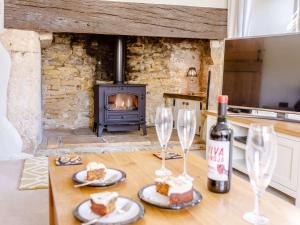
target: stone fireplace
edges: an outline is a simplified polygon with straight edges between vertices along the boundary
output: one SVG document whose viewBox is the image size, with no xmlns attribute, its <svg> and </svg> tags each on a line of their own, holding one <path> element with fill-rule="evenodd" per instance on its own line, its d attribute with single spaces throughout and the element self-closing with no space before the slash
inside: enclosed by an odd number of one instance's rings
<svg viewBox="0 0 300 225">
<path fill-rule="evenodd" d="M 88 128 L 93 129 L 95 120 L 94 111 L 94 86 L 99 85 L 112 85 L 114 80 L 114 45 L 110 36 L 99 35 L 61 33 L 53 33 L 53 39 L 45 46 L 42 41 L 42 47 L 38 43 L 41 36 L 35 32 L 11 30 L 7 30 L 2 37 L 3 42 L 12 55 L 12 62 L 13 70 L 9 84 L 8 99 L 8 117 L 20 133 L 23 140 L 23 149 L 27 152 L 33 152 L 41 141 L 43 130 L 54 129 L 67 129 Z M 215 98 L 220 89 L 222 70 L 223 45 L 222 41 L 216 41 L 193 39 L 146 37 L 140 37 L 128 36 L 127 41 L 127 50 L 125 76 L 125 82 L 133 85 L 138 84 L 146 84 L 146 102 L 145 123 L 149 126 L 154 125 L 155 111 L 157 106 L 164 104 L 163 92 L 185 92 L 190 86 L 186 73 L 189 67 L 195 67 L 199 75 L 195 81 L 199 85 L 192 85 L 196 88 L 193 92 L 206 91 L 207 74 L 208 70 L 212 70 L 212 87 L 211 98 Z M 111 95 L 108 106 L 112 111 L 117 108 L 121 109 L 136 108 L 136 98 L 123 95 Z M 18 60 L 17 56 L 21 54 L 29 63 L 17 66 Z M 24 89 L 22 103 L 18 99 L 15 92 Z M 24 114 L 19 114 L 23 104 L 28 106 Z M 29 83 L 25 83 L 22 74 L 26 74 L 26 79 Z M 215 107 L 211 100 L 211 107 Z"/>
<path fill-rule="evenodd" d="M 43 123 L 45 129 L 52 129 L 59 128 L 74 129 L 82 127 L 93 127 L 94 121 L 94 96 L 93 89 L 96 84 L 112 84 L 114 80 L 114 44 L 111 36 L 97 35 L 65 34 L 54 34 L 52 44 L 42 50 L 42 72 L 43 106 Z M 154 125 L 155 111 L 156 107 L 164 103 L 163 92 L 186 92 L 189 87 L 189 81 L 186 75 L 189 67 L 195 67 L 199 74 L 198 78 L 194 81 L 199 85 L 194 85 L 194 92 L 206 91 L 207 73 L 212 64 L 210 46 L 211 42 L 207 40 L 151 37 L 134 37 L 132 36 L 127 38 L 127 49 L 125 76 L 125 82 L 131 84 L 146 84 L 146 116 L 145 120 L 147 125 Z M 118 96 L 118 100 L 123 99 L 124 96 Z"/>
<path fill-rule="evenodd" d="M 21 2 L 8 0 L 1 4 L 0 17 L 0 25 L 4 24 L 7 29 L 0 36 L 1 42 L 10 54 L 11 62 L 11 70 L 1 82 L 7 93 L 7 98 L 1 97 L 7 107 L 0 106 L 5 111 L 3 115 L 8 122 L 6 129 L 10 126 L 15 128 L 10 130 L 20 134 L 23 144 L 23 152 L 34 153 L 42 139 L 44 130 L 53 129 L 67 129 L 71 130 L 84 127 L 92 129 L 95 121 L 94 86 L 99 85 L 108 85 L 112 84 L 114 74 L 113 67 L 113 46 L 110 35 L 120 35 L 127 36 L 125 82 L 132 85 L 146 84 L 146 110 L 144 119 L 146 124 L 151 126 L 154 122 L 156 107 L 164 103 L 163 92 L 205 91 L 208 70 L 212 70 L 210 96 L 212 100 L 220 91 L 222 76 L 223 40 L 226 36 L 227 26 L 227 9 L 223 7 L 209 6 L 205 4 L 198 6 L 168 5 L 153 3 L 144 3 L 100 1 L 95 4 L 91 4 L 87 1 L 71 1 L 71 5 L 63 1 L 45 1 Z M 109 98 L 109 109 L 136 109 L 136 99 L 122 95 Z M 189 67 L 195 67 L 199 76 L 191 86 L 186 74 Z M 21 147 L 20 138 L 15 138 L 15 143 L 18 139 L 19 152 Z M 210 106 L 215 108 L 214 101 L 209 100 Z M 83 9 L 82 13 L 77 13 L 79 9 Z M 5 8 L 5 19 L 4 17 L 3 8 Z"/>
</svg>

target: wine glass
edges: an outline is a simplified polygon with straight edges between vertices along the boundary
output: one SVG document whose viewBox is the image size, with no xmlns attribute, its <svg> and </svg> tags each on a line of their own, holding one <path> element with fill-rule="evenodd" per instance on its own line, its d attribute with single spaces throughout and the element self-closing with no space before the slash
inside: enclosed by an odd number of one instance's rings
<svg viewBox="0 0 300 225">
<path fill-rule="evenodd" d="M 156 176 L 168 176 L 172 174 L 172 172 L 165 167 L 165 156 L 167 148 L 167 144 L 171 136 L 172 131 L 173 127 L 173 120 L 172 109 L 169 107 L 158 107 L 156 110 L 155 124 L 156 130 L 157 135 L 162 149 L 161 152 L 162 160 L 162 164 L 161 168 L 155 171 Z"/>
<path fill-rule="evenodd" d="M 255 124 L 251 124 L 248 135 L 247 143 L 246 148 L 246 162 L 252 188 L 255 194 L 255 203 L 253 212 L 249 212 L 244 214 L 243 218 L 250 223 L 259 225 L 268 223 L 269 219 L 265 217 L 260 214 L 260 203 L 261 197 L 266 188 L 270 183 L 275 166 L 277 158 L 277 139 L 276 134 L 272 125 Z"/>
<path fill-rule="evenodd" d="M 196 129 L 196 119 L 195 110 L 191 109 L 180 109 L 178 113 L 177 124 L 177 130 L 182 149 L 183 149 L 184 155 L 184 169 L 182 175 L 185 178 L 192 181 L 193 179 L 192 177 L 188 175 L 187 170 L 187 155 L 194 138 Z"/>
</svg>

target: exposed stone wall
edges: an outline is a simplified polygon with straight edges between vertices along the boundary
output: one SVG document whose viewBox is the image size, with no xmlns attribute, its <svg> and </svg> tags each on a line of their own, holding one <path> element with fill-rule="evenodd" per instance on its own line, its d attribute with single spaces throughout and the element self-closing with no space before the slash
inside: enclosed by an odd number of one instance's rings
<svg viewBox="0 0 300 225">
<path fill-rule="evenodd" d="M 27 31 L 8 29 L 3 32 L 0 37 L 1 41 L 8 51 L 11 57 L 11 72 L 9 80 L 7 98 L 7 116 L 9 120 L 17 130 L 21 136 L 23 143 L 23 151 L 29 153 L 33 153 L 37 147 L 41 140 L 42 133 L 41 114 L 41 50 L 39 38 L 39 34 L 32 31 Z"/>
<path fill-rule="evenodd" d="M 114 49 L 113 42 L 113 38 L 109 36 L 91 35 L 55 34 L 53 44 L 42 52 L 43 76 L 44 122 L 46 129 L 51 128 L 75 128 L 91 126 L 93 119 L 93 97 L 92 88 L 96 80 L 102 82 L 113 81 L 113 55 Z M 147 84 L 147 99 L 146 120 L 148 125 L 152 125 L 154 121 L 156 107 L 164 103 L 163 92 L 193 92 L 206 91 L 207 75 L 210 63 L 212 63 L 210 55 L 210 41 L 206 40 L 180 39 L 145 37 L 129 37 L 127 43 L 126 80 L 130 83 L 136 83 Z M 189 67 L 195 67 L 199 75 L 197 79 L 196 78 L 192 84 L 186 76 Z"/>
<path fill-rule="evenodd" d="M 148 125 L 154 124 L 156 106 L 164 104 L 163 93 L 166 92 L 193 92 L 206 91 L 207 73 L 207 65 L 211 63 L 210 55 L 209 40 L 178 39 L 170 38 L 159 38 L 138 37 L 130 39 L 127 45 L 127 80 L 131 83 L 142 83 L 147 84 L 147 97 L 146 120 Z M 186 76 L 189 67 L 195 67 L 198 73 L 198 76 L 192 84 Z"/>
<path fill-rule="evenodd" d="M 87 54 L 85 47 L 86 42 L 84 38 L 61 34 L 62 35 L 55 35 L 52 45 L 42 51 L 42 64 L 43 102 L 44 116 L 43 120 L 45 129 L 54 128 L 64 128 L 73 129 L 81 127 L 87 127 L 91 125 L 93 116 L 93 87 L 95 83 L 95 72 L 96 60 Z"/>
</svg>

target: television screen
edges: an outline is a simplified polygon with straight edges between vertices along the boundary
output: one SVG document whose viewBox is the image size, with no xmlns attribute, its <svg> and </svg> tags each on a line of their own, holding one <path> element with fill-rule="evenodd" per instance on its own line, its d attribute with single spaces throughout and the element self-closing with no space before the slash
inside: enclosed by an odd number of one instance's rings
<svg viewBox="0 0 300 225">
<path fill-rule="evenodd" d="M 229 105 L 243 107 L 260 108 L 281 110 L 288 111 L 296 111 L 300 112 L 300 34 L 266 37 L 262 37 L 242 39 L 233 39 L 225 41 L 224 71 L 223 82 L 223 94 L 229 95 Z"/>
</svg>

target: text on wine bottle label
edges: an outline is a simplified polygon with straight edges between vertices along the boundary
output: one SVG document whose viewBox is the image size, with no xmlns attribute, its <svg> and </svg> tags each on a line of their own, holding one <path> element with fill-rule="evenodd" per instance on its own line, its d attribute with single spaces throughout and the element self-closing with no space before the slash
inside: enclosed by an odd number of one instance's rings
<svg viewBox="0 0 300 225">
<path fill-rule="evenodd" d="M 230 142 L 228 141 L 219 141 L 209 140 L 207 145 L 208 149 L 208 177 L 213 180 L 220 181 L 228 181 L 229 167 L 229 154 Z"/>
</svg>

